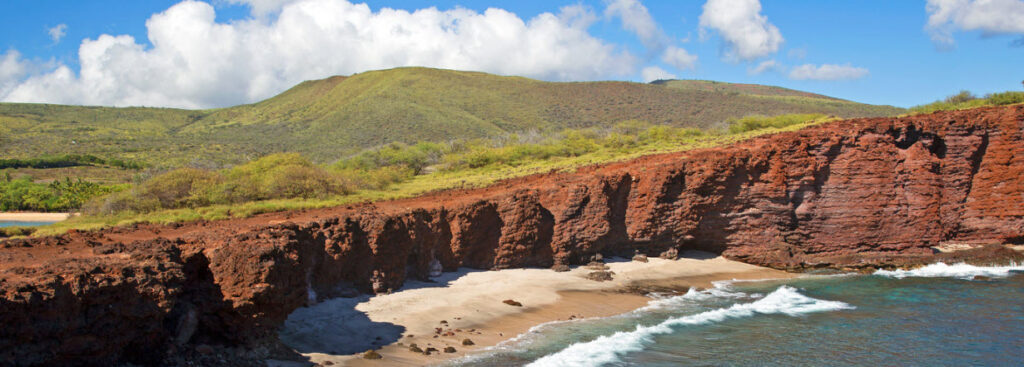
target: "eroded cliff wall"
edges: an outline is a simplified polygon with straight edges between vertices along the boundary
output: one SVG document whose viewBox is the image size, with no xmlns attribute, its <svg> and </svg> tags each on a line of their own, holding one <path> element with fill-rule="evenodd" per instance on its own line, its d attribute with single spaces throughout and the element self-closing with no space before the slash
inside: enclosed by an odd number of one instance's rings
<svg viewBox="0 0 1024 367">
<path fill-rule="evenodd" d="M 745 262 L 780 268 L 889 266 L 931 260 L 933 246 L 947 243 L 1024 244 L 1024 105 L 899 118 L 846 120 L 795 132 L 763 137 L 722 148 L 645 157 L 631 161 L 510 180 L 488 188 L 442 192 L 412 199 L 310 211 L 269 214 L 247 219 L 162 226 L 142 225 L 34 239 L 5 241 L 0 254 L 0 359 L 17 365 L 129 362 L 158 363 L 164 350 L 191 342 L 243 344 L 272 334 L 292 310 L 320 298 L 363 292 L 386 292 L 400 287 L 407 278 L 426 278 L 432 269 L 537 267 L 586 263 L 595 253 L 631 255 L 635 251 L 655 256 L 669 250 L 700 249 Z"/>
</svg>

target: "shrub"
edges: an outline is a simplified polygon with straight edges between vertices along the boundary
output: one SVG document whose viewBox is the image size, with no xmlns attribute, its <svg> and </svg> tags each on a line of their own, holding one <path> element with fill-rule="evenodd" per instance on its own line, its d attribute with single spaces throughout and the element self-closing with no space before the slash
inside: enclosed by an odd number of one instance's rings
<svg viewBox="0 0 1024 367">
<path fill-rule="evenodd" d="M 978 98 L 966 91 L 963 91 L 956 95 L 950 96 L 941 101 L 937 101 L 932 103 L 913 107 L 909 110 L 919 113 L 929 113 L 939 111 L 964 109 L 988 106 L 994 106 L 1024 103 L 1024 92 L 1010 92 L 995 93 L 987 95 L 983 98 Z"/>
<path fill-rule="evenodd" d="M 270 171 L 263 177 L 262 184 L 264 198 L 294 198 L 298 197 L 305 198 L 324 197 L 337 193 L 345 193 L 344 187 L 340 181 L 319 167 L 298 165 L 286 165 Z"/>
<path fill-rule="evenodd" d="M 11 168 L 37 168 L 41 169 L 50 168 L 56 168 L 80 166 L 86 166 L 107 165 L 124 169 L 140 169 L 144 167 L 141 163 L 118 159 L 104 159 L 92 155 L 70 154 L 46 156 L 37 158 L 21 159 L 0 159 L 0 169 Z"/>
<path fill-rule="evenodd" d="M 1005 92 L 1001 93 L 996 93 L 988 95 L 987 98 L 989 102 L 994 105 L 1007 105 L 1020 103 L 1024 103 L 1024 92 Z"/>
<path fill-rule="evenodd" d="M 54 181 L 48 184 L 42 183 L 34 183 L 28 176 L 14 180 L 0 180 L 0 210 L 5 211 L 23 210 L 48 212 L 77 210 L 82 207 L 84 203 L 96 197 L 121 189 L 121 186 L 105 186 L 79 179 L 73 181 L 69 178 Z"/>
<path fill-rule="evenodd" d="M 763 116 L 748 116 L 732 121 L 729 128 L 729 133 L 740 133 L 768 128 L 780 128 L 805 123 L 826 117 L 821 114 L 786 114 L 771 117 Z"/>
<path fill-rule="evenodd" d="M 223 182 L 223 177 L 215 172 L 192 168 L 180 168 L 154 177 L 141 185 L 138 190 L 141 196 L 150 196 L 156 199 L 163 208 L 195 207 L 212 204 L 211 196 L 215 186 Z"/>
<path fill-rule="evenodd" d="M 228 204 L 273 199 L 298 198 L 322 198 L 330 195 L 347 193 L 350 189 L 343 178 L 313 164 L 307 159 L 296 153 L 272 154 L 222 172 L 193 168 L 181 168 L 158 175 L 144 181 L 131 190 L 115 193 L 89 203 L 86 212 L 96 214 L 111 214 L 128 211 L 140 213 L 165 209 L 192 208 L 216 204 Z"/>
<path fill-rule="evenodd" d="M 957 94 L 947 97 L 944 101 L 945 103 L 954 104 L 959 104 L 968 102 L 977 99 L 977 97 L 967 90 L 963 90 Z"/>
</svg>

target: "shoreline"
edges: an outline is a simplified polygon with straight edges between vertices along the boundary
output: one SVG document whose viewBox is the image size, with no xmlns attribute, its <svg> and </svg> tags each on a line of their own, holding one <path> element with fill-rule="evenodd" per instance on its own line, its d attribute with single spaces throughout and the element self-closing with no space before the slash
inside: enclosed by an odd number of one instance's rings
<svg viewBox="0 0 1024 367">
<path fill-rule="evenodd" d="M 34 212 L 0 212 L 0 221 L 15 222 L 57 222 L 65 220 L 73 215 L 69 213 L 56 213 Z"/>
<path fill-rule="evenodd" d="M 793 278 L 796 274 L 737 262 L 696 252 L 690 252 L 676 260 L 652 258 L 646 263 L 621 259 L 606 264 L 615 275 L 612 281 L 599 282 L 584 278 L 592 270 L 583 265 L 561 273 L 546 269 L 513 269 L 494 271 L 461 271 L 441 274 L 436 283 L 411 281 L 401 290 L 390 294 L 350 299 L 333 299 L 300 309 L 291 315 L 279 335 L 283 342 L 313 363 L 322 365 L 379 366 L 418 366 L 439 364 L 471 354 L 513 338 L 540 324 L 583 318 L 607 317 L 629 312 L 647 305 L 653 299 L 645 295 L 650 289 L 684 292 L 691 287 L 708 288 L 715 281 Z M 362 352 L 374 349 L 384 358 L 377 360 L 362 359 Z M 435 348 L 439 351 L 426 355 L 408 350 L 412 343 L 422 349 Z M 504 300 L 520 301 L 521 307 L 504 304 Z M 445 346 L 455 348 L 455 353 L 444 353 Z M 338 345 L 347 346 L 348 350 L 331 350 Z M 463 339 L 470 339 L 473 345 L 463 345 Z"/>
</svg>

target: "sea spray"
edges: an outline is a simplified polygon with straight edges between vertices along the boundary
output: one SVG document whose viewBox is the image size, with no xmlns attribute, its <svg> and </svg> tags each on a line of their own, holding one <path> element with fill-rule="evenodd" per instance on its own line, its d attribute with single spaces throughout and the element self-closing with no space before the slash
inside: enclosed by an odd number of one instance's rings
<svg viewBox="0 0 1024 367">
<path fill-rule="evenodd" d="M 997 277 L 1008 277 L 1013 272 L 1024 272 L 1024 265 L 1014 263 L 1006 266 L 979 266 L 962 263 L 950 265 L 941 262 L 910 270 L 877 270 L 874 275 L 900 279 L 910 277 L 925 277 L 929 278 L 944 277 L 966 279 L 970 279 L 976 276 Z"/>
<path fill-rule="evenodd" d="M 692 315 L 672 318 L 658 324 L 650 326 L 638 325 L 634 331 L 622 331 L 609 335 L 599 337 L 591 341 L 573 344 L 563 350 L 539 359 L 528 365 L 533 367 L 552 366 L 562 367 L 569 366 L 593 366 L 616 362 L 622 355 L 643 350 L 644 345 L 651 343 L 655 336 L 672 333 L 675 327 L 690 325 L 700 325 L 721 322 L 728 319 L 749 317 L 758 314 L 782 314 L 793 316 L 809 313 L 853 309 L 851 305 L 841 302 L 815 299 L 801 294 L 794 288 L 787 286 L 782 286 L 755 302 L 735 304 L 729 307 L 712 310 Z M 698 297 L 699 291 L 690 291 L 691 297 Z"/>
</svg>

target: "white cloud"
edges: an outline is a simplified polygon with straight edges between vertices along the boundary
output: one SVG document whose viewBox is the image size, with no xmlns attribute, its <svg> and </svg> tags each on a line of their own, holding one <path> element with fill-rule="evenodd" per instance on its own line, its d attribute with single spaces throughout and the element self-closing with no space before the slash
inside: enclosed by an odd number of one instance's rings
<svg viewBox="0 0 1024 367">
<path fill-rule="evenodd" d="M 767 60 L 760 63 L 756 66 L 752 68 L 748 69 L 748 73 L 752 75 L 757 75 L 765 72 L 771 70 L 776 70 L 780 68 L 780 65 L 773 59 L 771 60 Z"/>
<path fill-rule="evenodd" d="M 980 31 L 987 35 L 1000 34 L 1024 34 L 1024 0 L 927 0 L 926 10 L 929 15 L 927 26 L 933 40 L 941 44 L 952 45 L 954 41 L 952 35 L 955 30 Z"/>
<path fill-rule="evenodd" d="M 692 55 L 684 49 L 674 46 L 670 46 L 666 48 L 662 57 L 662 61 L 680 70 L 690 69 L 694 68 L 698 59 L 696 55 Z"/>
<path fill-rule="evenodd" d="M 806 64 L 795 67 L 791 70 L 788 77 L 795 80 L 821 80 L 825 81 L 844 80 L 851 80 L 863 78 L 869 74 L 868 70 L 864 68 L 852 66 L 848 64 L 844 65 L 829 64 L 825 64 L 818 66 L 811 64 Z"/>
<path fill-rule="evenodd" d="M 768 56 L 777 52 L 783 42 L 783 38 L 778 28 L 769 22 L 765 16 L 761 14 L 761 5 L 759 0 L 709 0 L 705 3 L 700 19 L 701 32 L 705 32 L 709 29 L 716 31 L 726 43 L 728 59 L 748 61 Z"/>
<path fill-rule="evenodd" d="M 461 8 L 443 11 L 431 7 L 411 12 L 386 8 L 375 12 L 364 4 L 353 4 L 344 0 L 299 0 L 282 5 L 276 17 L 262 17 L 217 24 L 214 7 L 205 2 L 185 1 L 151 17 L 146 23 L 151 48 L 127 35 L 105 35 L 83 41 L 79 48 L 80 73 L 62 65 L 27 79 L 0 95 L 0 100 L 120 106 L 136 105 L 201 108 L 247 103 L 267 98 L 301 81 L 399 66 L 423 66 L 527 76 L 547 80 L 592 80 L 634 74 L 638 61 L 632 54 L 587 33 L 596 16 L 579 6 L 567 7 L 560 14 L 544 13 L 526 21 L 511 12 L 492 8 L 481 13 Z"/>
<path fill-rule="evenodd" d="M 650 66 L 643 69 L 641 73 L 644 82 L 648 83 L 657 80 L 662 80 L 677 79 L 677 76 L 659 67 L 655 66 Z"/>
<path fill-rule="evenodd" d="M 60 24 L 54 27 L 49 28 L 47 32 L 54 43 L 58 43 L 66 34 L 67 24 Z"/>
<path fill-rule="evenodd" d="M 650 14 L 647 8 L 638 0 L 606 0 L 607 6 L 605 10 L 605 16 L 609 18 L 620 17 L 624 29 L 633 33 L 642 41 L 647 48 L 659 50 L 668 42 L 668 38 Z"/>
<path fill-rule="evenodd" d="M 232 4 L 247 5 L 250 7 L 252 14 L 260 16 L 278 12 L 286 5 L 297 0 L 226 0 L 227 3 Z"/>
<path fill-rule="evenodd" d="M 27 75 L 29 70 L 29 62 L 22 60 L 19 52 L 15 50 L 10 50 L 0 55 L 0 95 L 4 94 L 15 87 L 19 81 Z"/>
</svg>

